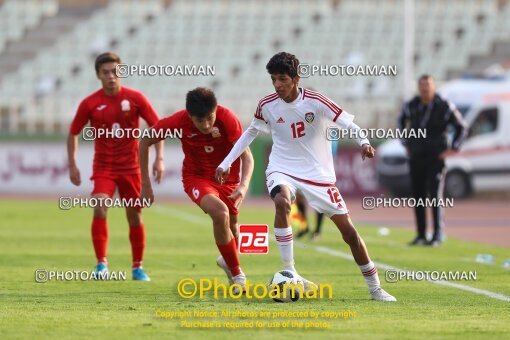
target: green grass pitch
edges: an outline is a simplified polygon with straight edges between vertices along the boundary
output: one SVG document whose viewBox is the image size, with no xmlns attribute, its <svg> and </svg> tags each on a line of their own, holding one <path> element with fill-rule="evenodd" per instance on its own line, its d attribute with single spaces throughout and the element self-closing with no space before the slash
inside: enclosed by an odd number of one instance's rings
<svg viewBox="0 0 510 340">
<path fill-rule="evenodd" d="M 0 231 L 0 338 L 134 338 L 225 339 L 234 338 L 247 339 L 286 336 L 296 339 L 376 338 L 381 339 L 416 338 L 485 338 L 502 339 L 510 335 L 510 303 L 471 292 L 421 281 L 384 282 L 384 270 L 380 269 L 379 274 L 384 288 L 399 300 L 396 304 L 372 302 L 355 262 L 318 251 L 317 246 L 348 253 L 348 249 L 330 221 L 325 222 L 322 240 L 317 242 L 301 241 L 295 248 L 295 260 L 300 274 L 315 282 L 332 284 L 333 299 L 299 301 L 291 304 L 278 304 L 269 299 L 216 300 L 210 293 L 202 299 L 183 299 L 177 293 L 177 282 L 184 278 L 216 278 L 223 283 L 227 282 L 223 272 L 214 265 L 218 252 L 213 240 L 211 224 L 199 208 L 190 204 L 158 204 L 144 211 L 147 239 L 144 267 L 153 280 L 149 283 L 131 281 L 130 250 L 127 226 L 123 211 L 119 209 L 110 210 L 108 219 L 110 235 L 109 250 L 110 271 L 127 271 L 128 281 L 53 281 L 36 284 L 34 275 L 36 269 L 59 270 L 91 270 L 95 263 L 90 237 L 91 209 L 58 210 L 57 201 L 5 200 L 0 201 L 1 226 Z M 413 237 L 410 231 L 394 228 L 388 237 L 379 236 L 376 226 L 357 225 L 374 261 L 412 270 L 477 271 L 477 282 L 456 282 L 510 297 L 510 270 L 501 267 L 501 260 L 510 257 L 509 249 L 450 239 L 440 248 L 410 248 L 405 244 Z M 221 323 L 258 321 L 264 324 L 262 328 L 245 328 L 191 329 L 183 328 L 180 320 L 157 317 L 157 311 L 262 312 L 301 311 L 328 312 L 352 311 L 356 316 L 335 319 L 275 318 L 246 318 L 186 319 Z M 266 283 L 280 267 L 279 254 L 275 243 L 271 241 L 269 255 L 241 255 L 242 267 L 252 283 Z M 272 239 L 273 210 L 258 209 L 245 204 L 241 210 L 240 222 L 269 224 Z M 322 322 L 328 325 L 327 329 L 308 329 L 291 327 L 289 322 L 311 322 Z M 474 263 L 474 257 L 482 252 L 496 255 L 496 265 Z"/>
</svg>

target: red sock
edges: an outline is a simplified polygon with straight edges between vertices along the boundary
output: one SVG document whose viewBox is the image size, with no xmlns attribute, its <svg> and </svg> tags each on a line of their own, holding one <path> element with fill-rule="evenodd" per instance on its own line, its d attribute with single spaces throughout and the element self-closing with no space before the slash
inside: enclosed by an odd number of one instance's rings
<svg viewBox="0 0 510 340">
<path fill-rule="evenodd" d="M 92 235 L 92 240 L 96 256 L 98 263 L 101 262 L 107 263 L 107 250 L 108 230 L 107 225 L 106 218 L 94 217 L 93 219 L 91 231 Z"/>
<path fill-rule="evenodd" d="M 144 224 L 140 224 L 139 226 L 130 226 L 129 238 L 130 240 L 132 252 L 133 268 L 141 267 L 142 265 L 144 249 L 145 249 L 145 231 Z"/>
<path fill-rule="evenodd" d="M 233 238 L 227 244 L 221 245 L 217 244 L 217 246 L 226 263 L 230 270 L 232 275 L 235 276 L 239 275 L 241 272 L 240 266 L 240 262 L 238 256 L 238 252 L 237 252 L 235 239 Z"/>
</svg>

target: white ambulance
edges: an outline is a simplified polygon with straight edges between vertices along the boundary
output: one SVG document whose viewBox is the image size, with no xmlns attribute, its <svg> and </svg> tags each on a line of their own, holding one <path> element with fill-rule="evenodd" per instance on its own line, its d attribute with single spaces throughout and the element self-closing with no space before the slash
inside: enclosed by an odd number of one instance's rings
<svg viewBox="0 0 510 340">
<path fill-rule="evenodd" d="M 486 191 L 510 191 L 510 80 L 506 78 L 492 80 L 460 80 L 451 82 L 440 88 L 439 93 L 444 97 L 454 102 L 464 115 L 469 127 L 469 133 L 458 154 L 447 158 L 446 163 L 447 173 L 445 185 L 445 192 L 448 196 L 458 198 L 466 197 L 475 192 Z M 386 188 L 396 196 L 405 196 L 411 193 L 408 162 L 406 152 L 399 140 L 391 140 L 382 144 L 377 148 L 376 157 L 376 169 L 380 185 Z"/>
</svg>

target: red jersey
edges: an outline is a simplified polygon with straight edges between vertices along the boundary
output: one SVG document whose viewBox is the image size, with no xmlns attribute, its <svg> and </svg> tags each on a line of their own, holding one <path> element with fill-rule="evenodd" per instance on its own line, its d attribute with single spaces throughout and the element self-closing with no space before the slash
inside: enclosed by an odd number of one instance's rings
<svg viewBox="0 0 510 340">
<path fill-rule="evenodd" d="M 79 134 L 85 125 L 89 122 L 91 127 L 112 131 L 119 129 L 132 129 L 139 128 L 141 116 L 150 127 L 160 119 L 149 101 L 141 92 L 122 86 L 117 95 L 109 96 L 101 89 L 86 97 L 80 104 L 70 128 L 70 133 L 74 135 Z M 128 174 L 136 174 L 140 173 L 138 157 L 138 139 L 132 137 L 132 133 L 126 133 L 120 138 L 103 135 L 95 140 L 95 152 L 93 166 L 93 177 L 97 175 Z"/>
<path fill-rule="evenodd" d="M 216 119 L 211 133 L 207 134 L 201 133 L 194 125 L 186 110 L 179 111 L 174 114 L 159 121 L 153 128 L 159 132 L 155 135 L 164 135 L 165 131 L 177 129 L 182 129 L 182 136 L 181 141 L 182 147 L 185 157 L 183 162 L 182 175 L 184 180 L 191 177 L 197 177 L 215 181 L 215 173 L 216 169 L 231 150 L 234 144 L 240 137 L 242 133 L 242 128 L 239 119 L 227 108 L 218 105 L 216 111 Z M 232 165 L 230 173 L 225 183 L 240 183 L 240 159 L 237 159 Z"/>
</svg>

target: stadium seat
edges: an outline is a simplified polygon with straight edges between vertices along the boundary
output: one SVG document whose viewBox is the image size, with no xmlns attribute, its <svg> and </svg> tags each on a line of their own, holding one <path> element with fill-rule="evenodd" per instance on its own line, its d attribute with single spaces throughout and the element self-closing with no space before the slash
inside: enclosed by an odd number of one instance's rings
<svg viewBox="0 0 510 340">
<path fill-rule="evenodd" d="M 125 80 L 125 84 L 145 91 L 163 113 L 182 107 L 184 94 L 192 87 L 200 85 L 212 86 L 223 101 L 230 103 L 235 111 L 239 111 L 243 122 L 249 121 L 258 98 L 272 91 L 264 66 L 270 55 L 282 50 L 293 52 L 304 62 L 315 64 L 337 64 L 356 63 L 386 65 L 398 65 L 397 77 L 378 77 L 316 76 L 301 80 L 302 84 L 330 94 L 339 103 L 350 102 L 354 108 L 360 107 L 367 116 L 380 114 L 381 110 L 396 111 L 399 105 L 402 70 L 403 18 L 403 8 L 400 1 L 342 0 L 334 8 L 332 2 L 325 0 L 311 1 L 229 0 L 208 1 L 194 0 L 174 0 L 165 8 L 165 2 L 157 0 L 136 1 L 111 0 L 106 7 L 96 11 L 92 17 L 76 25 L 73 31 L 63 33 L 57 44 L 40 51 L 38 56 L 24 65 L 0 84 L 0 104 L 5 105 L 7 98 L 23 98 L 29 102 L 36 97 L 35 84 L 48 77 L 58 79 L 59 85 L 48 97 L 49 102 L 76 102 L 98 86 L 93 70 L 93 56 L 103 50 L 114 49 L 127 63 L 182 64 L 213 65 L 217 68 L 215 77 L 132 77 Z M 449 1 L 423 0 L 415 3 L 416 53 L 419 57 L 415 66 L 415 76 L 429 72 L 442 81 L 451 70 L 460 70 L 466 67 L 470 56 L 487 53 L 495 41 L 508 36 L 510 29 L 508 18 L 510 5 L 498 10 L 498 0 Z M 58 8 L 58 1 L 28 1 L 20 2 L 7 0 L 0 9 L 0 40 L 0 49 L 8 39 L 20 38 L 24 28 L 37 23 L 43 15 L 54 15 Z M 26 106 L 56 119 L 71 119 L 67 111 L 54 113 L 54 109 L 63 105 L 44 105 L 39 108 L 33 102 Z M 19 86 L 15 91 L 8 87 L 8 82 L 31 84 Z M 376 105 L 365 105 L 366 101 L 380 103 Z M 18 24 L 9 24 L 15 17 Z M 458 29 L 464 32 L 458 37 Z M 16 17 L 22 10 L 24 15 Z M 147 21 L 149 14 L 153 20 Z"/>
</svg>

